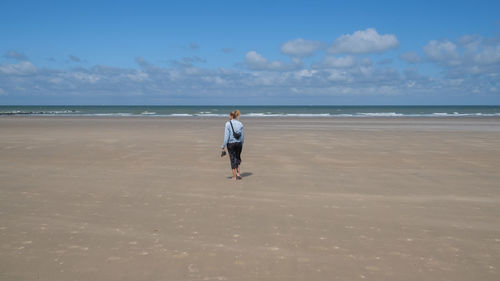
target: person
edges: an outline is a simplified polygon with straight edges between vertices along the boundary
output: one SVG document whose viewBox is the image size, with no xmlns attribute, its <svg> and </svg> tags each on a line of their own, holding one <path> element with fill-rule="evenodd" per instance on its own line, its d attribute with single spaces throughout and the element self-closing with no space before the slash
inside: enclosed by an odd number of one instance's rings
<svg viewBox="0 0 500 281">
<path fill-rule="evenodd" d="M 243 124 L 238 120 L 237 120 L 240 115 L 239 110 L 235 110 L 229 114 L 229 121 L 226 122 L 225 126 L 224 139 L 223 143 L 221 147 L 223 151 L 226 146 L 228 151 L 233 176 L 232 178 L 233 180 L 242 179 L 240 172 L 241 154 L 244 141 L 244 133 Z"/>
</svg>

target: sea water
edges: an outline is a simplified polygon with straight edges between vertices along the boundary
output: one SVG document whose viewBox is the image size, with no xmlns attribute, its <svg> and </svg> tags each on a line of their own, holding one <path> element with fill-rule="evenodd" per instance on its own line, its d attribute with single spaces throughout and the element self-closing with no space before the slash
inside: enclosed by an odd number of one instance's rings
<svg viewBox="0 0 500 281">
<path fill-rule="evenodd" d="M 92 116 L 135 117 L 226 117 L 233 109 L 239 109 L 243 117 L 312 117 L 331 118 L 354 117 L 390 117 L 394 118 L 403 117 L 487 117 L 500 116 L 500 106 L 78 106 L 70 105 L 68 106 L 0 106 L 0 115 L 23 115 L 46 116 Z"/>
</svg>

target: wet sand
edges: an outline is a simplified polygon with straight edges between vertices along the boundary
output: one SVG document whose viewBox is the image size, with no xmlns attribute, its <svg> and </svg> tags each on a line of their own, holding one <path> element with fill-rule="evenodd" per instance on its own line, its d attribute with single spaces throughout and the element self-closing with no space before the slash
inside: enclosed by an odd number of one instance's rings
<svg viewBox="0 0 500 281">
<path fill-rule="evenodd" d="M 342 119 L 244 118 L 246 140 L 242 156 L 243 181 L 232 182 L 228 157 L 220 158 L 224 119 L 168 118 L 0 117 L 0 280 L 349 280 L 500 280 L 500 118 L 420 118 Z"/>
</svg>

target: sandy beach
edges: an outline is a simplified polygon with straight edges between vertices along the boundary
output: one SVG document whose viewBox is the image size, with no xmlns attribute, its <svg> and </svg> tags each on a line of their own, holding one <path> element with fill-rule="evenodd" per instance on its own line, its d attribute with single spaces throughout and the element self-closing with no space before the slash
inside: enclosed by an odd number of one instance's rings
<svg viewBox="0 0 500 281">
<path fill-rule="evenodd" d="M 228 157 L 219 157 L 225 119 L 205 118 L 0 117 L 0 280 L 131 280 L 483 280 L 500 280 L 500 118 L 243 118 L 246 140 L 242 155 L 243 180 L 232 182 Z"/>
</svg>

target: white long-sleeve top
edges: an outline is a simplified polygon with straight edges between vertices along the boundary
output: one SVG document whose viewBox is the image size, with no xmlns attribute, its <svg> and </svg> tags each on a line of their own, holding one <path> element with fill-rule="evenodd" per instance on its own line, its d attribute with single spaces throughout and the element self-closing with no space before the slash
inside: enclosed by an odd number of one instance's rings
<svg viewBox="0 0 500 281">
<path fill-rule="evenodd" d="M 227 121 L 225 125 L 224 140 L 222 145 L 221 148 L 224 148 L 227 144 L 228 143 L 232 143 L 239 142 L 244 143 L 244 132 L 243 125 L 240 121 L 233 119 L 231 122 L 236 133 L 241 133 L 241 137 L 238 139 L 234 138 L 233 133 L 231 126 L 230 121 Z"/>
</svg>

